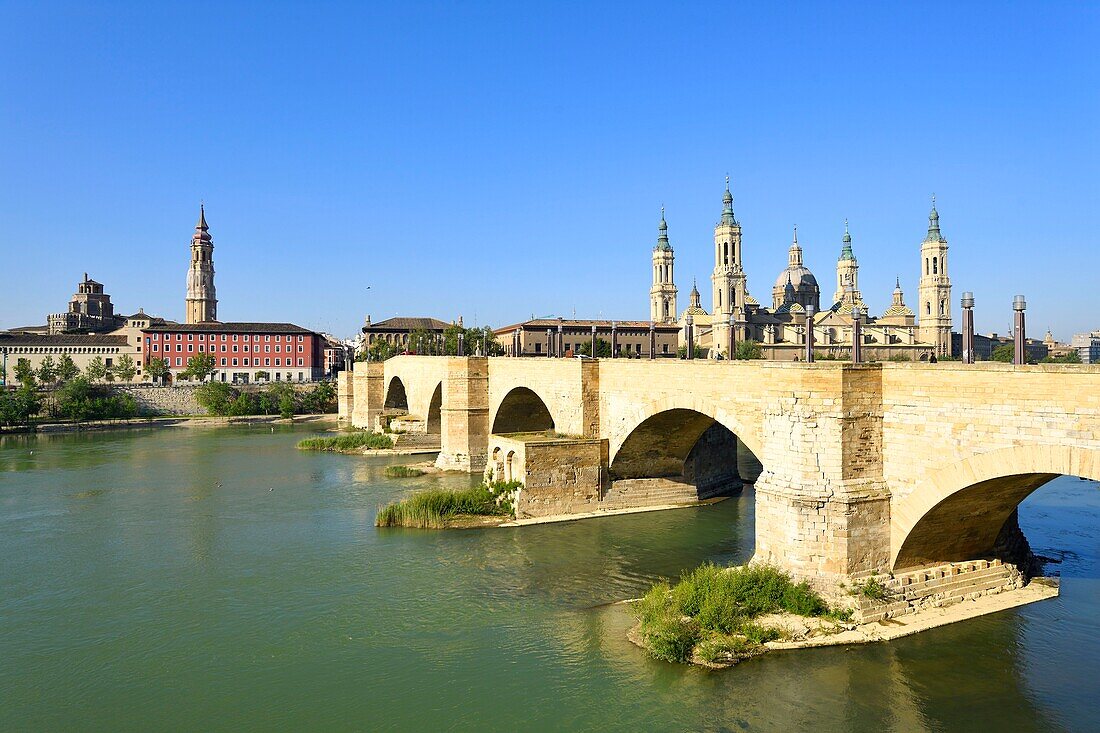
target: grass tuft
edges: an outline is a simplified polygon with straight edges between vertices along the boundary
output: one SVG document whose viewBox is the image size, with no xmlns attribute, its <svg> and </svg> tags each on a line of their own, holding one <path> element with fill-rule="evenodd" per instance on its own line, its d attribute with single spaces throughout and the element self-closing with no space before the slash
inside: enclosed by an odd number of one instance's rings
<svg viewBox="0 0 1100 733">
<path fill-rule="evenodd" d="M 297 448 L 303 450 L 327 451 L 336 452 L 355 452 L 363 448 L 378 449 L 388 449 L 393 447 L 393 441 L 389 436 L 371 432 L 357 432 L 333 437 L 318 437 L 304 439 L 298 442 Z"/>
<path fill-rule="evenodd" d="M 402 465 L 393 465 L 385 467 L 384 474 L 387 478 L 401 478 L 418 477 L 424 475 L 425 471 L 418 468 Z"/>
<path fill-rule="evenodd" d="M 498 482 L 461 490 L 427 489 L 413 494 L 405 499 L 380 508 L 376 518 L 376 527 L 392 527 L 396 526 L 439 529 L 447 527 L 449 520 L 459 516 L 512 516 L 513 509 L 510 499 L 511 493 L 519 486 L 519 482 Z"/>
<path fill-rule="evenodd" d="M 786 612 L 803 616 L 825 616 L 836 618 L 842 615 L 829 608 L 827 603 L 805 583 L 794 583 L 788 574 L 772 566 L 755 565 L 726 569 L 709 563 L 682 574 L 679 582 L 672 587 L 666 581 L 655 584 L 633 608 L 639 620 L 641 637 L 648 651 L 658 659 L 680 662 L 690 661 L 694 654 L 703 660 L 732 662 L 759 651 L 762 644 L 780 638 L 779 630 L 757 624 L 754 619 L 765 614 Z"/>
</svg>

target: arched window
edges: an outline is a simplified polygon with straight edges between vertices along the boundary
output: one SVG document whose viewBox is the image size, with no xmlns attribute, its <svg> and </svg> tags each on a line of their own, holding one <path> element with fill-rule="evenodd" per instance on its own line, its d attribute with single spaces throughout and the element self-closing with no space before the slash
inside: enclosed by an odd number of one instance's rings
<svg viewBox="0 0 1100 733">
<path fill-rule="evenodd" d="M 932 274 L 938 274 L 937 259 L 938 258 L 934 257 L 932 259 Z"/>
<path fill-rule="evenodd" d="M 930 302 L 926 302 L 926 315 L 931 315 L 931 306 Z"/>
<path fill-rule="evenodd" d="M 928 275 L 929 273 L 929 263 L 928 258 L 925 258 L 925 274 Z"/>
<path fill-rule="evenodd" d="M 717 294 L 718 298 L 717 299 L 717 305 L 719 309 L 722 307 L 722 291 L 718 289 Z"/>
<path fill-rule="evenodd" d="M 939 308 L 939 312 L 941 316 L 946 315 L 946 300 L 940 300 Z"/>
</svg>

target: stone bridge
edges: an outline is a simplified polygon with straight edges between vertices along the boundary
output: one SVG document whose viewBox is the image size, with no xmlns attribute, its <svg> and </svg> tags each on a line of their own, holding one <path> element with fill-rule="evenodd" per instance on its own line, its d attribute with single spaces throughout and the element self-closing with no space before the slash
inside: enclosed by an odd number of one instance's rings
<svg viewBox="0 0 1100 733">
<path fill-rule="evenodd" d="M 359 363 L 339 377 L 340 416 L 357 426 L 372 426 L 388 408 L 420 416 L 427 431 L 441 434 L 440 466 L 478 472 L 488 466 L 499 477 L 523 480 L 533 514 L 544 496 L 543 513 L 590 511 L 608 499 L 617 483 L 632 487 L 652 478 L 694 482 L 724 466 L 727 475 L 738 476 L 737 446 L 752 453 L 763 466 L 755 484 L 756 558 L 776 563 L 805 578 L 894 571 L 994 557 L 1022 539 L 1015 520 L 1018 503 L 1059 474 L 1100 480 L 1100 367 L 1072 365 L 912 364 L 791 363 L 759 361 L 605 360 L 400 356 L 381 363 Z"/>
</svg>

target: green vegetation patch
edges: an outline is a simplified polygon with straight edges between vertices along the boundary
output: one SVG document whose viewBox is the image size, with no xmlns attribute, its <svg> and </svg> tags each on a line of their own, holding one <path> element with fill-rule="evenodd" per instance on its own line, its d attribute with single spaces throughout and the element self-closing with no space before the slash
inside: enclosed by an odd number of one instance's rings
<svg viewBox="0 0 1100 733">
<path fill-rule="evenodd" d="M 336 452 L 356 452 L 364 448 L 375 449 L 388 449 L 393 447 L 393 441 L 389 436 L 377 433 L 366 431 L 329 437 L 319 437 L 304 439 L 297 444 L 297 449 Z"/>
<path fill-rule="evenodd" d="M 456 518 L 472 516 L 493 516 L 508 517 L 513 515 L 512 494 L 520 486 L 520 482 L 493 482 L 462 490 L 428 489 L 413 494 L 405 499 L 382 507 L 376 516 L 376 527 L 406 527 L 439 529 L 449 527 Z"/>
<path fill-rule="evenodd" d="M 424 475 L 425 471 L 418 468 L 402 465 L 392 465 L 385 468 L 384 475 L 389 478 L 401 478 L 418 477 Z"/>
<path fill-rule="evenodd" d="M 690 662 L 697 658 L 709 663 L 730 664 L 763 651 L 762 644 L 779 638 L 780 634 L 776 629 L 760 625 L 753 620 L 765 614 L 786 613 L 812 617 L 842 617 L 804 582 L 795 583 L 788 574 L 774 567 L 765 565 L 724 568 L 708 563 L 684 574 L 675 586 L 665 582 L 656 583 L 633 608 L 639 622 L 638 631 L 642 644 L 653 657 L 670 662 Z"/>
</svg>

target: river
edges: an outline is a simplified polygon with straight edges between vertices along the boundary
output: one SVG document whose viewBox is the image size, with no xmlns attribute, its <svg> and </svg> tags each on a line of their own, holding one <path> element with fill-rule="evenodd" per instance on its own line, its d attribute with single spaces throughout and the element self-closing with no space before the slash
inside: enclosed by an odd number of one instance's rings
<svg viewBox="0 0 1100 733">
<path fill-rule="evenodd" d="M 1037 552 L 1064 558 L 1061 597 L 885 644 L 773 653 L 720 673 L 651 661 L 624 639 L 631 618 L 614 601 L 640 594 L 652 582 L 709 560 L 727 563 L 747 560 L 754 546 L 752 493 L 713 506 L 521 528 L 441 532 L 374 528 L 376 507 L 418 486 L 469 484 L 469 478 L 445 474 L 390 481 L 381 472 L 392 459 L 297 452 L 293 444 L 314 429 L 264 426 L 146 430 L 2 438 L 0 449 L 0 730 L 202 730 L 849 731 L 1100 730 L 1100 661 L 1100 494 L 1096 485 L 1065 476 L 1038 491 L 1021 508 L 1021 524 Z"/>
</svg>

